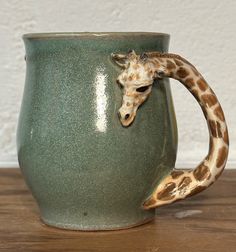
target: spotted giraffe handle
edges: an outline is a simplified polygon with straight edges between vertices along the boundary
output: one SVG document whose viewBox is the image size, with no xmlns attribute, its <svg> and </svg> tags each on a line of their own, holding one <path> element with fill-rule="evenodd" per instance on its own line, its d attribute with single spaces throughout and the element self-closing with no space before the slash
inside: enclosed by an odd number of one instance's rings
<svg viewBox="0 0 236 252">
<path fill-rule="evenodd" d="M 145 209 L 151 209 L 162 205 L 169 204 L 181 199 L 191 196 L 204 190 L 216 181 L 224 169 L 228 154 L 228 148 L 229 144 L 227 127 L 223 111 L 219 102 L 215 94 L 206 81 L 194 66 L 182 57 L 174 54 L 146 53 L 147 58 L 146 62 L 149 62 L 149 66 L 153 66 L 152 70 L 155 70 L 156 78 L 161 78 L 166 77 L 173 78 L 181 82 L 192 94 L 198 102 L 203 112 L 207 122 L 209 131 L 209 150 L 207 155 L 203 161 L 193 170 L 179 170 L 174 169 L 170 174 L 166 176 L 154 190 L 152 194 L 145 200 L 142 206 Z"/>
<path fill-rule="evenodd" d="M 186 87 L 199 103 L 206 119 L 209 131 L 209 150 L 207 155 L 203 161 L 193 170 L 174 170 L 161 181 L 156 187 L 150 196 L 146 199 L 142 205 L 143 209 L 148 209 L 171 203 L 176 201 L 193 195 L 205 189 L 215 182 L 224 169 L 228 154 L 228 148 L 229 144 L 227 127 L 221 106 L 215 94 L 206 81 L 194 66 L 181 56 L 174 54 L 154 52 L 143 53 L 142 55 L 137 55 L 133 49 L 126 54 L 112 53 L 112 58 L 118 66 L 120 66 L 123 70 L 117 78 L 117 83 L 123 87 L 123 101 L 118 113 L 121 122 L 124 127 L 129 127 L 135 119 L 138 108 L 141 104 L 147 100 L 151 92 L 152 86 L 155 79 L 159 79 L 167 77 L 176 79 Z"/>
</svg>

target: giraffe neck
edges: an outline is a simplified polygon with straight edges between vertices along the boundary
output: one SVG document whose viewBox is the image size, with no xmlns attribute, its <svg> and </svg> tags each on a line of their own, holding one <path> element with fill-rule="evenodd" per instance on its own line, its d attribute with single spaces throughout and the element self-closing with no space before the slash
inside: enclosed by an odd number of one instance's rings
<svg viewBox="0 0 236 252">
<path fill-rule="evenodd" d="M 144 207 L 148 208 L 153 205 L 157 206 L 167 204 L 194 194 L 202 190 L 214 182 L 221 174 L 225 166 L 228 153 L 228 133 L 223 112 L 221 107 L 214 93 L 202 76 L 193 65 L 178 55 L 172 54 L 148 53 L 148 59 L 149 69 L 157 75 L 157 78 L 170 77 L 180 81 L 192 94 L 199 103 L 206 118 L 210 134 L 210 146 L 208 154 L 202 162 L 192 171 L 174 171 L 168 176 L 166 178 L 161 185 L 157 187 L 153 196 L 147 201 L 145 203 Z M 168 188 L 173 185 L 173 189 L 168 193 L 169 198 L 163 198 Z M 162 188 L 166 185 L 166 189 Z M 194 181 L 198 183 L 191 183 Z M 178 190 L 175 189 L 177 185 Z"/>
</svg>

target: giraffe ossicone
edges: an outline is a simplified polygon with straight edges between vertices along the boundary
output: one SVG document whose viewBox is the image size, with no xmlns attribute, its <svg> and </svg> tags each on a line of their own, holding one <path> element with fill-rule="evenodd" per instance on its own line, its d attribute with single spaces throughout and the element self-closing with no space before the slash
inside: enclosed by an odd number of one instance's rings
<svg viewBox="0 0 236 252">
<path fill-rule="evenodd" d="M 193 170 L 174 170 L 161 181 L 156 187 L 148 199 L 146 199 L 142 206 L 144 209 L 148 209 L 167 204 L 180 200 L 193 195 L 203 190 L 213 184 L 223 171 L 227 160 L 229 146 L 228 133 L 227 127 L 222 109 L 215 94 L 202 76 L 194 66 L 186 60 L 180 56 L 175 54 L 154 52 L 148 52 L 138 55 L 132 50 L 125 54 L 112 54 L 113 59 L 123 70 L 118 76 L 117 81 L 123 89 L 123 96 L 122 105 L 118 112 L 122 125 L 127 127 L 134 121 L 138 108 L 142 103 L 146 101 L 151 92 L 153 83 L 156 78 L 170 77 L 180 81 L 193 95 L 200 105 L 207 121 L 210 137 L 209 150 L 207 155 L 203 161 Z"/>
</svg>

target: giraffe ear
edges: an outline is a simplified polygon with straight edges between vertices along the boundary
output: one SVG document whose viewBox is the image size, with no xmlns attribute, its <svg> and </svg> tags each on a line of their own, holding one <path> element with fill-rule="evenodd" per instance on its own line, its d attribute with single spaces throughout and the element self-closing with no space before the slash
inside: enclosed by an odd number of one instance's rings
<svg viewBox="0 0 236 252">
<path fill-rule="evenodd" d="M 128 56 L 130 59 L 134 59 L 138 56 L 137 55 L 133 49 L 130 49 L 128 52 Z"/>
<path fill-rule="evenodd" d="M 129 56 L 124 54 L 118 54 L 112 53 L 111 56 L 113 60 L 114 60 L 116 64 L 123 68 L 127 68 L 129 63 Z"/>
</svg>

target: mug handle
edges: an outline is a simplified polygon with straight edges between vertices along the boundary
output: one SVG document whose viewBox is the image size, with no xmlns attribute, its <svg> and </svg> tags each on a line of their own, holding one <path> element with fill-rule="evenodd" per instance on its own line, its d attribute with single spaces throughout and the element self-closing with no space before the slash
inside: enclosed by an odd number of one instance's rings
<svg viewBox="0 0 236 252">
<path fill-rule="evenodd" d="M 220 104 L 215 94 L 202 76 L 192 64 L 180 56 L 175 54 L 154 52 L 154 53 L 146 53 L 148 58 L 152 54 L 152 59 L 156 66 L 156 77 L 159 78 L 167 77 L 175 79 L 182 83 L 190 92 L 198 102 L 202 110 L 208 125 L 209 133 L 209 150 L 207 155 L 203 161 L 193 170 L 183 170 L 175 169 L 160 182 L 148 198 L 143 202 L 142 207 L 144 209 L 149 209 L 175 202 L 198 193 L 204 190 L 216 181 L 223 171 L 227 160 L 229 147 L 228 132 L 224 114 Z"/>
</svg>

